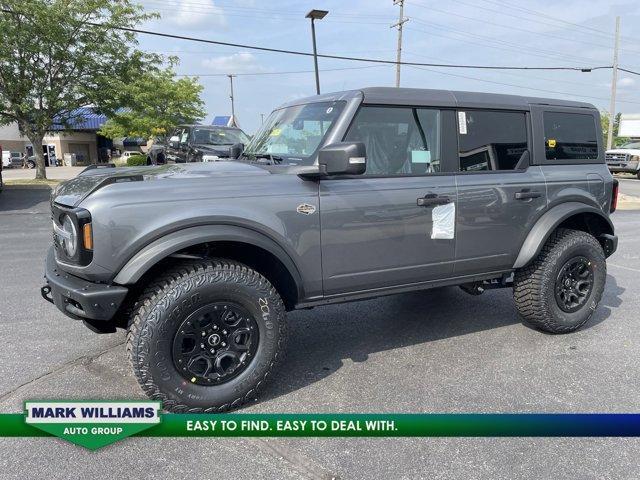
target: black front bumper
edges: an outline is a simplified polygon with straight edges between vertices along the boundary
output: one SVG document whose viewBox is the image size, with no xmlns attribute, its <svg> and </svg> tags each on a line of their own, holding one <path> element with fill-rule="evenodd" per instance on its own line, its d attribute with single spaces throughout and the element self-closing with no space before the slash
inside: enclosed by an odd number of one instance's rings
<svg viewBox="0 0 640 480">
<path fill-rule="evenodd" d="M 54 250 L 52 246 L 47 255 L 45 270 L 46 285 L 41 288 L 41 293 L 44 298 L 54 304 L 61 311 L 71 318 L 83 320 L 88 327 L 94 330 L 109 331 L 115 331 L 115 326 L 110 325 L 128 292 L 127 288 L 121 286 L 100 284 L 94 283 L 69 274 L 59 269 L 56 262 Z M 105 324 L 104 328 L 100 328 L 100 324 Z"/>
</svg>

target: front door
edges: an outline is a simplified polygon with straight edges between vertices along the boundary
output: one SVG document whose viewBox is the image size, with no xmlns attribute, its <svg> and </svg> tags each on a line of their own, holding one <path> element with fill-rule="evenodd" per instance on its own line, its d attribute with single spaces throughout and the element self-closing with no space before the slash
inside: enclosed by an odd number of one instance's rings
<svg viewBox="0 0 640 480">
<path fill-rule="evenodd" d="M 441 112 L 434 109 L 418 109 L 407 107 L 386 107 L 362 106 L 346 136 L 344 141 L 362 141 L 367 149 L 367 167 L 365 175 L 321 180 L 319 189 L 320 201 L 324 291 L 327 296 L 350 292 L 367 291 L 394 286 L 410 285 L 450 276 L 452 272 L 455 253 L 454 225 L 456 197 L 455 175 L 442 172 L 441 123 Z"/>
<path fill-rule="evenodd" d="M 545 180 L 540 167 L 530 165 L 531 151 L 527 113 L 511 111 L 471 110 L 460 109 L 458 116 L 459 171 L 456 176 L 458 189 L 458 213 L 456 223 L 456 264 L 453 273 L 458 276 L 508 270 L 512 267 L 526 236 L 533 224 L 546 211 L 547 195 Z"/>
</svg>

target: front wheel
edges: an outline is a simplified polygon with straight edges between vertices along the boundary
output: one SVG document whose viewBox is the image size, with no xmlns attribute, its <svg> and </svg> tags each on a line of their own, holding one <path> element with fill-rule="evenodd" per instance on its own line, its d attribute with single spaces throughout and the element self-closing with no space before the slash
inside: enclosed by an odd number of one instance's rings
<svg viewBox="0 0 640 480">
<path fill-rule="evenodd" d="M 147 395 L 153 399 L 161 400 L 166 410 L 176 412 L 212 412 L 225 411 L 239 406 L 255 397 L 283 355 L 286 333 L 285 309 L 282 300 L 272 285 L 261 275 L 243 264 L 226 260 L 203 260 L 183 263 L 169 270 L 151 284 L 135 305 L 127 340 L 127 350 L 137 380 Z"/>
<path fill-rule="evenodd" d="M 514 281 L 514 297 L 517 309 L 525 321 L 541 330 L 553 333 L 567 333 L 578 329 L 587 322 L 597 307 L 603 293 L 606 277 L 606 262 L 602 247 L 592 235 L 581 231 L 565 229 L 558 229 L 548 239 L 539 255 L 531 264 L 515 272 Z"/>
</svg>

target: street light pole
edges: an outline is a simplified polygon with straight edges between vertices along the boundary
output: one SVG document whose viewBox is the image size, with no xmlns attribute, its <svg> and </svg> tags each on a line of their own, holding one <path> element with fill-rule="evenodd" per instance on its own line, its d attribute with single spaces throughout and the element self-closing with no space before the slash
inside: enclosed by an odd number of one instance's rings
<svg viewBox="0 0 640 480">
<path fill-rule="evenodd" d="M 319 20 L 324 18 L 329 12 L 324 10 L 315 10 L 315 9 L 308 12 L 305 18 L 310 18 L 311 22 L 314 64 L 315 70 L 316 91 L 319 96 L 320 92 L 319 74 L 317 54 L 316 38 L 315 29 L 315 20 Z"/>
<path fill-rule="evenodd" d="M 612 80 L 609 119 L 609 125 L 607 139 L 607 150 L 612 149 L 615 118 L 615 112 L 616 94 L 617 82 L 618 60 L 619 41 L 620 21 L 620 17 L 616 16 L 616 21 L 615 40 L 612 73 Z"/>
</svg>

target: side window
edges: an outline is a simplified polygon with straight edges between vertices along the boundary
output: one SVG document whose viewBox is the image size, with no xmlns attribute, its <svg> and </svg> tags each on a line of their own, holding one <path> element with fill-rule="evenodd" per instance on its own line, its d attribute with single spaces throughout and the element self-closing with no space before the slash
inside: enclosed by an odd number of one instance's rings
<svg viewBox="0 0 640 480">
<path fill-rule="evenodd" d="M 598 159 L 597 135 L 594 116 L 586 114 L 565 113 L 557 112 L 544 112 L 543 116 L 546 160 L 573 160 Z"/>
<path fill-rule="evenodd" d="M 182 144 L 186 144 L 188 139 L 189 134 L 189 130 L 190 129 L 186 128 L 181 132 L 180 139 L 180 143 Z"/>
<path fill-rule="evenodd" d="M 344 140 L 364 142 L 366 148 L 367 164 L 365 175 L 416 175 L 433 173 L 440 171 L 440 111 L 431 109 L 416 109 L 409 107 L 372 107 L 366 106 L 361 108 L 353 122 Z"/>
<path fill-rule="evenodd" d="M 169 138 L 169 141 L 173 143 L 179 142 L 183 131 L 183 129 L 179 128 L 178 128 L 174 130 Z"/>
<path fill-rule="evenodd" d="M 460 167 L 460 171 L 513 170 L 527 148 L 527 130 L 525 112 L 486 111 L 482 110 L 458 111 L 458 136 Z"/>
</svg>

